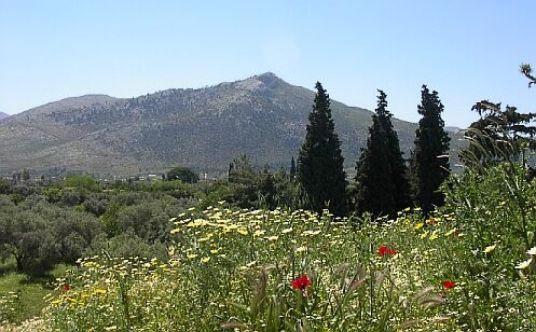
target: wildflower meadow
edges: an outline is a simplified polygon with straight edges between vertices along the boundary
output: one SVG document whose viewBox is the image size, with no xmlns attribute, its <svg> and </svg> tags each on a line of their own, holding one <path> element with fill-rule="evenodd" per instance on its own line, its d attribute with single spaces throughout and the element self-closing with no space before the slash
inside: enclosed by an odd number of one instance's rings
<svg viewBox="0 0 536 332">
<path fill-rule="evenodd" d="M 79 266 L 58 280 L 56 290 L 46 298 L 47 304 L 41 317 L 50 331 L 385 331 L 536 331 L 536 298 L 533 259 L 536 255 L 534 245 L 534 186 L 528 182 L 515 189 L 510 182 L 521 180 L 510 169 L 498 167 L 486 175 L 466 173 L 463 183 L 448 183 L 446 206 L 425 219 L 418 209 L 401 211 L 396 219 L 385 218 L 371 222 L 366 218 L 335 218 L 326 211 L 321 215 L 302 210 L 253 210 L 230 208 L 223 202 L 202 210 L 192 208 L 172 219 L 175 225 L 171 232 L 175 243 L 168 248 L 169 259 L 165 261 L 147 258 L 116 259 L 105 254 L 80 260 Z M 514 192 L 504 195 L 502 187 L 521 190 L 526 201 L 522 205 Z"/>
<path fill-rule="evenodd" d="M 303 210 L 282 209 L 239 209 L 221 201 L 209 207 L 192 207 L 170 219 L 172 226 L 168 231 L 171 241 L 165 258 L 141 257 L 119 258 L 104 250 L 93 256 L 80 259 L 72 267 L 64 267 L 52 291 L 36 293 L 35 301 L 39 302 L 45 293 L 44 308 L 37 316 L 18 325 L 16 331 L 405 331 L 536 331 L 536 286 L 534 272 L 536 253 L 534 234 L 536 223 L 536 187 L 525 179 L 523 168 L 518 165 L 500 165 L 481 172 L 468 171 L 452 178 L 443 187 L 446 197 L 446 205 L 426 217 L 418 208 L 400 211 L 397 217 L 373 219 L 368 215 L 345 218 L 334 217 L 326 210 L 321 214 Z M 0 317 L 6 330 L 21 309 L 20 293 L 12 292 L 0 299 Z"/>
</svg>

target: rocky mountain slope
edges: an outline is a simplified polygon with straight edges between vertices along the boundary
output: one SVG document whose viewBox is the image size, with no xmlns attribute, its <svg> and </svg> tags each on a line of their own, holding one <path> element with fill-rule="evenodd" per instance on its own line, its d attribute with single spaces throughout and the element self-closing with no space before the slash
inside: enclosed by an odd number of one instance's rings
<svg viewBox="0 0 536 332">
<path fill-rule="evenodd" d="M 296 156 L 303 140 L 308 117 L 312 107 L 314 91 L 287 83 L 272 73 L 266 73 L 242 80 L 200 89 L 171 89 L 128 99 L 120 99 L 102 95 L 90 95 L 65 99 L 34 108 L 6 119 L 0 123 L 0 173 L 5 175 L 27 167 L 37 173 L 60 174 L 65 171 L 86 171 L 93 174 L 121 176 L 153 172 L 158 173 L 176 164 L 193 167 L 199 171 L 216 172 L 226 170 L 230 161 L 243 153 L 249 154 L 257 165 L 268 163 L 275 167 L 289 164 L 292 156 Z M 353 167 L 360 148 L 365 145 L 372 112 L 332 101 L 332 110 L 347 166 Z M 416 124 L 394 119 L 394 126 L 398 131 L 403 151 L 407 153 L 412 145 Z"/>
</svg>

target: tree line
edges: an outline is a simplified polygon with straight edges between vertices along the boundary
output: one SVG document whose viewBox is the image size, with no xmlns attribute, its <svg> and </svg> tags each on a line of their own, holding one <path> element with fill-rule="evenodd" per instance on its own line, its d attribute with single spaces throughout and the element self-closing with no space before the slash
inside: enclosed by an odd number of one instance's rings
<svg viewBox="0 0 536 332">
<path fill-rule="evenodd" d="M 374 218 L 385 215 L 394 216 L 398 211 L 411 206 L 420 207 L 425 215 L 443 202 L 443 196 L 438 189 L 441 184 L 449 175 L 449 162 L 448 155 L 450 138 L 444 129 L 444 122 L 441 117 L 444 108 L 436 91 L 431 91 L 424 84 L 421 93 L 421 103 L 418 107 L 418 111 L 421 116 L 414 143 L 414 148 L 409 159 L 405 159 L 400 149 L 398 136 L 391 122 L 392 115 L 387 108 L 388 104 L 386 93 L 379 89 L 377 107 L 373 115 L 366 146 L 362 151 L 356 163 L 356 190 L 347 191 L 348 184 L 344 170 L 340 144 L 331 114 L 329 95 L 319 82 L 316 85 L 316 93 L 306 132 L 305 140 L 299 152 L 297 168 L 297 177 L 305 199 L 306 207 L 320 213 L 325 209 L 338 216 L 343 216 L 352 213 L 370 213 Z"/>
<path fill-rule="evenodd" d="M 415 135 L 414 145 L 409 158 L 405 159 L 400 149 L 398 136 L 391 122 L 392 114 L 388 111 L 387 95 L 379 89 L 377 107 L 373 115 L 366 146 L 361 152 L 356 164 L 355 190 L 349 192 L 344 170 L 340 144 L 331 115 L 329 95 L 318 81 L 312 112 L 309 117 L 305 140 L 300 150 L 297 167 L 297 176 L 306 207 L 320 213 L 326 208 L 332 213 L 339 216 L 355 213 L 359 215 L 369 212 L 373 219 L 382 216 L 394 217 L 398 211 L 408 207 L 419 207 L 425 216 L 444 203 L 444 195 L 440 189 L 441 185 L 449 176 L 449 149 L 450 139 L 444 128 L 444 122 L 441 116 L 444 108 L 437 91 L 431 91 L 426 85 L 422 86 L 420 103 L 416 109 L 421 116 Z M 536 169 L 529 166 L 525 152 L 536 150 L 536 127 L 531 125 L 536 118 L 536 113 L 519 113 L 516 107 L 507 105 L 505 110 L 501 110 L 501 104 L 482 99 L 471 108 L 479 114 L 479 119 L 471 124 L 464 134 L 466 146 L 460 151 L 459 156 L 465 167 L 479 171 L 504 162 L 521 162 L 527 170 L 527 178 L 536 178 Z M 529 81 L 529 88 L 536 83 L 530 64 L 521 64 L 520 71 Z"/>
</svg>

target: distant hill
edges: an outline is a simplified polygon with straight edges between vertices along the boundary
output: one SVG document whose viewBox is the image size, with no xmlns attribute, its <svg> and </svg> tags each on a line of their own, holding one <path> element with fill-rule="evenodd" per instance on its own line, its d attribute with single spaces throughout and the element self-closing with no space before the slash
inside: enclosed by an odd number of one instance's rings
<svg viewBox="0 0 536 332">
<path fill-rule="evenodd" d="M 102 95 L 90 95 L 65 99 L 40 106 L 10 117 L 0 123 L 0 155 L 10 157 L 0 159 L 0 172 L 7 174 L 14 170 L 29 168 L 39 173 L 58 174 L 64 171 L 86 171 L 93 174 L 121 176 L 152 172 L 158 173 L 176 164 L 193 167 L 199 171 L 216 172 L 225 171 L 232 159 L 243 153 L 249 154 L 257 165 L 288 166 L 292 156 L 296 156 L 302 143 L 309 114 L 312 108 L 314 91 L 287 83 L 272 73 L 265 73 L 242 80 L 200 89 L 171 89 L 128 99 L 120 99 Z M 347 167 L 353 167 L 361 147 L 365 146 L 372 112 L 332 101 L 333 116 L 340 139 Z M 398 131 L 403 151 L 407 153 L 412 145 L 416 124 L 393 119 L 394 126 Z"/>
<path fill-rule="evenodd" d="M 10 116 L 10 115 L 6 113 L 0 112 L 0 121 Z"/>
</svg>

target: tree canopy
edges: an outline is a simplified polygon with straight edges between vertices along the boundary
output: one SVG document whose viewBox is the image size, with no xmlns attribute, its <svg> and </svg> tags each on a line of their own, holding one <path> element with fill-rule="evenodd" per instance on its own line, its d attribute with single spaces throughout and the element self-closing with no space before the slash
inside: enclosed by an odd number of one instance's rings
<svg viewBox="0 0 536 332">
<path fill-rule="evenodd" d="M 533 150 L 536 149 L 536 143 L 533 138 L 536 134 L 536 127 L 530 125 L 536 117 L 536 113 L 522 113 L 518 112 L 516 107 L 507 105 L 505 110 L 503 111 L 500 103 L 493 103 L 487 100 L 483 100 L 473 105 L 472 110 L 478 113 L 480 118 L 471 124 L 466 133 L 465 138 L 468 142 L 468 146 L 460 152 L 460 158 L 466 166 L 473 167 L 485 167 L 505 161 L 517 160 L 522 150 L 526 147 Z"/>
<path fill-rule="evenodd" d="M 437 91 L 430 91 L 426 85 L 423 84 L 421 92 L 421 103 L 418 107 L 418 112 L 422 117 L 419 122 L 419 126 L 416 132 L 415 145 L 413 154 L 412 167 L 412 184 L 415 202 L 427 215 L 436 206 L 442 205 L 444 200 L 444 196 L 439 190 L 440 186 L 449 174 L 449 162 L 448 155 L 450 138 L 444 128 L 444 122 L 441 116 L 444 107 L 439 98 Z"/>
<path fill-rule="evenodd" d="M 344 161 L 341 151 L 339 138 L 335 131 L 335 127 L 330 107 L 330 99 L 320 82 L 316 82 L 316 94 L 314 100 L 313 109 L 309 116 L 309 122 L 307 126 L 305 140 L 300 150 L 298 160 L 298 178 L 304 192 L 307 207 L 319 213 L 326 207 L 332 213 L 339 216 L 346 214 L 346 181 L 343 166 Z"/>
<path fill-rule="evenodd" d="M 407 176 L 407 169 L 400 150 L 398 136 L 392 125 L 391 120 L 392 115 L 387 109 L 386 95 L 382 90 L 378 90 L 379 93 L 377 107 L 372 117 L 372 124 L 369 130 L 369 136 L 367 140 L 367 146 L 362 152 L 356 166 L 357 173 L 356 177 L 357 189 L 356 208 L 359 213 L 369 212 L 376 217 L 383 215 L 394 216 L 397 211 L 409 206 L 410 202 L 409 187 Z"/>
<path fill-rule="evenodd" d="M 183 181 L 181 182 L 190 183 L 195 183 L 200 180 L 199 179 L 198 175 L 190 169 L 186 167 L 179 166 L 172 169 L 167 173 L 166 177 L 168 180 L 172 180 L 177 179 Z"/>
</svg>

